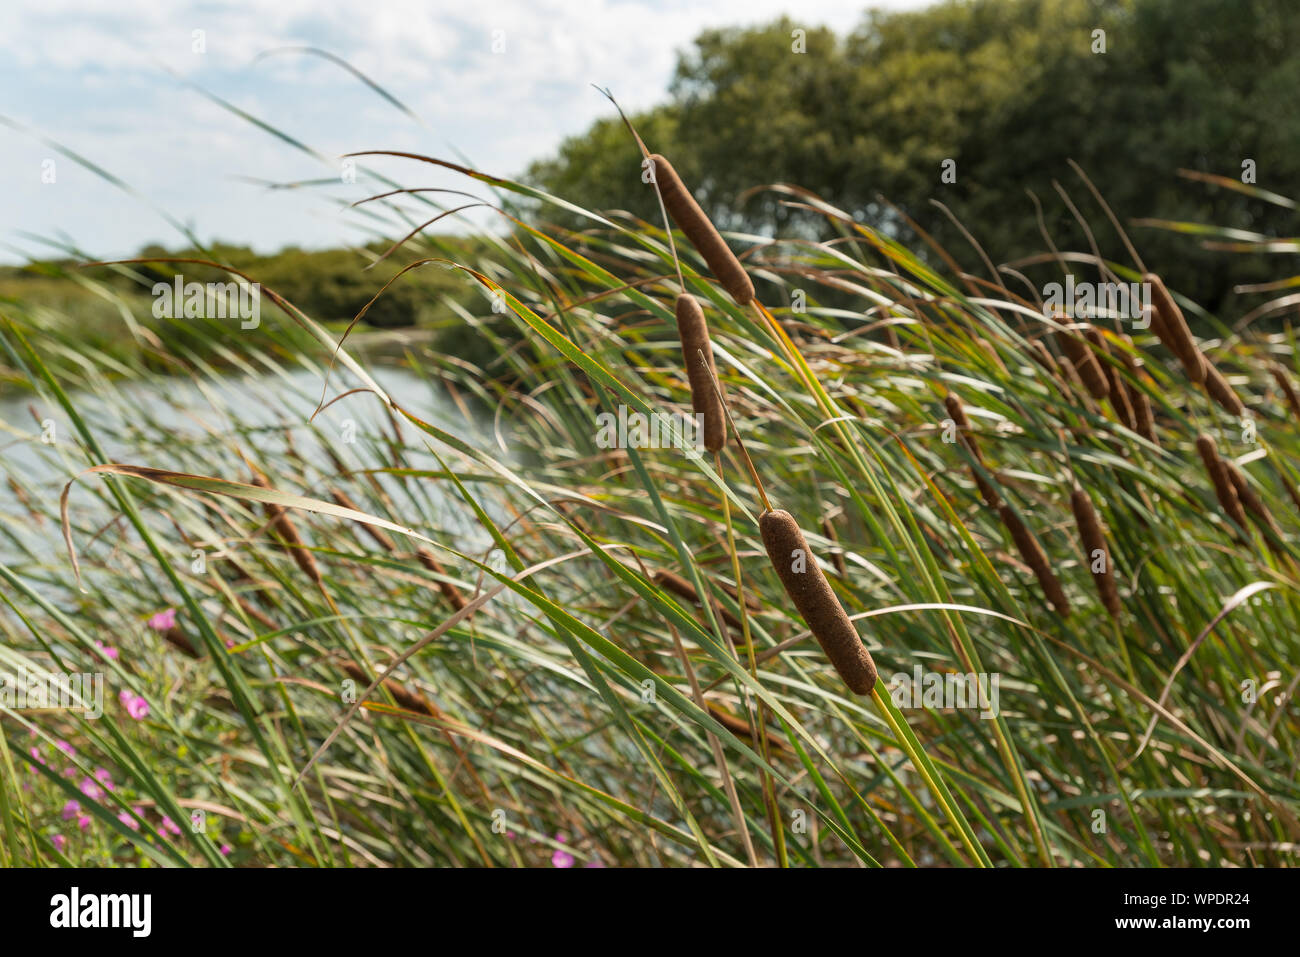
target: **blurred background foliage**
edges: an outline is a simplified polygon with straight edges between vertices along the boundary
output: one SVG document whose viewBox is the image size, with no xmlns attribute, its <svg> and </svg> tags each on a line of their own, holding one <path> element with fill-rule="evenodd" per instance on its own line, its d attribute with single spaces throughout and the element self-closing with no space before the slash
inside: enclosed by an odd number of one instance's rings
<svg viewBox="0 0 1300 957">
<path fill-rule="evenodd" d="M 1079 162 L 1124 221 L 1152 217 L 1279 235 L 1295 233 L 1292 211 L 1266 208 L 1232 192 L 1177 176 L 1182 169 L 1241 179 L 1243 160 L 1255 160 L 1259 186 L 1291 196 L 1300 180 L 1300 119 L 1294 106 L 1300 85 L 1300 12 L 1293 0 L 986 0 L 943 3 L 914 12 L 870 12 L 848 37 L 786 18 L 763 27 L 707 31 L 681 56 L 667 102 L 633 119 L 650 149 L 668 154 L 712 218 L 734 229 L 783 235 L 825 228 L 815 216 L 780 205 L 783 197 L 751 189 L 777 181 L 802 186 L 881 228 L 896 229 L 902 222 L 891 203 L 947 247 L 960 250 L 966 243 L 933 199 L 946 205 L 999 263 L 1044 249 L 1029 192 L 1043 203 L 1046 226 L 1058 248 L 1086 249 L 1086 239 L 1052 184 L 1069 177 L 1068 160 Z M 655 220 L 658 214 L 640 180 L 639 154 L 614 117 L 565 142 L 555 156 L 532 164 L 527 178 L 552 193 Z M 1249 308 L 1233 287 L 1275 277 L 1277 265 L 1258 257 L 1226 257 L 1176 233 L 1140 227 L 1141 245 L 1166 266 L 1166 282 L 1225 318 Z M 940 182 L 941 163 L 956 162 L 956 183 Z M 1105 30 L 1105 54 L 1092 52 L 1096 29 Z M 791 52 L 802 28 L 806 53 Z"/>
</svg>

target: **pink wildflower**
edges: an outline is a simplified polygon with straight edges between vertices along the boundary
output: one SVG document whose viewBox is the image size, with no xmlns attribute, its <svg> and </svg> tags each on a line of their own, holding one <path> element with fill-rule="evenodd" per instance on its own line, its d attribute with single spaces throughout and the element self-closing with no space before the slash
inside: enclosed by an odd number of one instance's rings
<svg viewBox="0 0 1300 957">
<path fill-rule="evenodd" d="M 169 608 L 157 613 L 150 618 L 147 623 L 148 627 L 156 631 L 161 632 L 167 631 L 176 625 L 176 609 Z"/>
<path fill-rule="evenodd" d="M 557 849 L 553 854 L 551 860 L 552 866 L 558 868 L 569 868 L 573 866 L 574 862 L 574 857 L 570 854 L 562 849 Z M 562 834 L 557 834 L 555 840 L 562 844 L 566 842 L 566 837 Z"/>
</svg>

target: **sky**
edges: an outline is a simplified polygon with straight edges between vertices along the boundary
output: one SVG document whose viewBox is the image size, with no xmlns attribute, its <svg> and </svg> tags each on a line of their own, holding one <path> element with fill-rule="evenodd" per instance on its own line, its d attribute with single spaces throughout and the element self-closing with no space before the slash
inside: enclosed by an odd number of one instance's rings
<svg viewBox="0 0 1300 957">
<path fill-rule="evenodd" d="M 0 262 L 52 255 L 61 243 L 99 259 L 132 254 L 147 243 L 183 245 L 182 223 L 206 242 L 221 239 L 268 252 L 290 245 L 322 249 L 368 241 L 361 218 L 343 213 L 342 205 L 376 191 L 363 174 L 354 184 L 343 183 L 339 157 L 350 150 L 389 149 L 463 160 L 483 171 L 510 177 L 613 110 L 592 84 L 610 88 L 626 110 L 644 109 L 664 99 L 676 58 L 703 28 L 764 23 L 796 8 L 795 23 L 847 32 L 860 23 L 865 7 L 918 7 L 923 0 L 715 0 L 703 4 L 680 0 L 277 0 L 251 3 L 61 0 L 3 0 L 0 17 Z M 465 187 L 468 181 L 407 160 L 365 160 L 406 186 Z M 410 117 L 335 63 L 291 49 L 317 47 L 343 59 L 410 109 Z M 304 144 L 299 150 L 216 103 L 203 90 Z M 338 180 L 323 188 L 270 188 L 321 179 Z M 61 152 L 59 146 L 95 165 L 119 186 Z"/>
</svg>

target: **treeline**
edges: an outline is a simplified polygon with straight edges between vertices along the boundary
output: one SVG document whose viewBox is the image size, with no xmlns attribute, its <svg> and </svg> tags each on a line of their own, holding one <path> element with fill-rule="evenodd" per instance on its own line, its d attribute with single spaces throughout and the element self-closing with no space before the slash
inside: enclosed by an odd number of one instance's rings
<svg viewBox="0 0 1300 957">
<path fill-rule="evenodd" d="M 1123 259 L 1123 247 L 1067 162 L 1077 161 L 1104 194 L 1146 258 L 1158 262 L 1170 285 L 1215 311 L 1242 312 L 1261 300 L 1233 296 L 1234 285 L 1278 278 L 1278 258 L 1203 249 L 1196 235 L 1131 224 L 1144 218 L 1192 222 L 1281 236 L 1295 235 L 1295 213 L 1176 173 L 1184 169 L 1241 179 L 1249 159 L 1259 187 L 1297 199 L 1300 192 L 1300 116 L 1295 108 L 1300 82 L 1300 9 L 1290 0 L 980 0 L 948 2 L 915 12 L 869 12 L 847 37 L 788 18 L 759 28 L 707 31 L 681 55 L 666 103 L 633 119 L 650 148 L 668 154 L 716 221 L 734 228 L 763 233 L 825 228 L 814 217 L 753 186 L 794 184 L 884 228 L 899 230 L 909 217 L 976 272 L 979 260 L 937 200 L 1001 263 L 1046 250 L 1045 230 L 1058 248 L 1088 251 L 1088 239 L 1055 184 L 1066 189 L 1110 258 Z M 620 209 L 658 221 L 657 208 L 641 179 L 638 152 L 619 119 L 610 117 L 563 144 L 555 157 L 533 164 L 527 176 L 542 187 L 589 208 Z M 1044 210 L 1040 229 L 1034 198 Z"/>
</svg>

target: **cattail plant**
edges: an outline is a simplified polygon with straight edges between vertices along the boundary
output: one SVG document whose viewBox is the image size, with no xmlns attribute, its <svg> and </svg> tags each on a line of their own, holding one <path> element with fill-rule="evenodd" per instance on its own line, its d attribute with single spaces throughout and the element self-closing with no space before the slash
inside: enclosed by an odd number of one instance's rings
<svg viewBox="0 0 1300 957">
<path fill-rule="evenodd" d="M 1218 452 L 1213 439 L 1206 434 L 1201 434 L 1196 441 L 1196 447 L 1210 478 L 1221 507 L 1228 517 L 1244 528 L 1247 523 L 1247 519 L 1228 469 Z"/>
<path fill-rule="evenodd" d="M 667 212 L 701 255 L 721 284 L 739 305 L 745 306 L 754 299 L 754 287 L 744 268 L 686 187 L 669 161 L 661 155 L 655 153 L 649 157 L 652 164 L 654 179 Z"/>
<path fill-rule="evenodd" d="M 999 517 L 1011 536 L 1021 558 L 1034 574 L 1049 602 L 1061 617 L 1068 617 L 1071 611 L 1069 602 L 1061 585 L 1052 569 L 1042 546 L 1013 509 L 1005 503 L 998 507 Z"/>
<path fill-rule="evenodd" d="M 373 526 L 367 523 L 358 523 L 365 532 L 387 553 L 394 553 L 397 549 L 395 542 L 384 529 Z M 335 489 L 330 493 L 336 504 L 342 507 L 361 512 L 365 511 L 342 490 Z"/>
<path fill-rule="evenodd" d="M 852 692 L 868 695 L 876 684 L 877 672 L 874 663 L 838 598 L 830 586 L 795 519 L 786 510 L 767 510 L 759 518 L 761 537 L 770 560 L 792 602 L 842 679 Z"/>
<path fill-rule="evenodd" d="M 1111 557 L 1099 519 L 1090 496 L 1080 485 L 1076 484 L 1071 494 L 1071 505 L 1094 582 L 1103 604 L 1112 618 L 1119 618 L 1122 607 L 1114 576 Z M 1098 559 L 1102 567 L 1098 570 Z"/>
<path fill-rule="evenodd" d="M 294 561 L 305 575 L 319 586 L 323 585 L 323 577 L 313 555 L 302 540 L 284 508 L 272 503 L 266 503 L 265 508 L 266 513 L 271 520 L 272 527 L 280 538 Z M 253 484 L 265 489 L 271 489 L 270 485 L 261 475 L 254 477 Z"/>
<path fill-rule="evenodd" d="M 693 412 L 703 417 L 703 436 L 706 450 L 717 453 L 725 444 L 727 432 L 726 419 L 717 382 L 717 373 L 708 328 L 702 308 L 694 296 L 683 293 L 677 297 L 675 310 L 678 330 L 683 352 L 683 356 L 691 391 Z"/>
<path fill-rule="evenodd" d="M 1199 385 L 1206 381 L 1207 363 L 1190 331 L 1184 315 L 1160 278 L 1155 273 L 1145 273 L 1143 281 L 1150 284 L 1154 309 L 1151 325 L 1152 330 L 1165 346 L 1178 358 L 1190 380 Z"/>
</svg>

